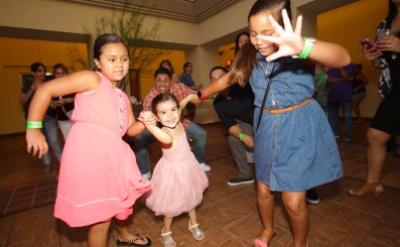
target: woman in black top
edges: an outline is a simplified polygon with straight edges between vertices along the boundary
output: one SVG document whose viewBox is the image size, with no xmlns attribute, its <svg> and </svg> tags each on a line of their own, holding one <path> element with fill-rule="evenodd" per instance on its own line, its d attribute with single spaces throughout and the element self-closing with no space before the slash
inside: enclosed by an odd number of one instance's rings
<svg viewBox="0 0 400 247">
<path fill-rule="evenodd" d="M 354 190 L 350 190 L 349 193 L 354 196 L 364 196 L 368 194 L 379 194 L 384 190 L 380 182 L 380 176 L 384 163 L 386 152 L 386 145 L 391 135 L 400 135 L 400 113 L 399 109 L 400 103 L 400 20 L 399 12 L 400 6 L 400 0 L 389 0 L 389 12 L 387 17 L 379 25 L 377 31 L 377 48 L 364 48 L 365 57 L 373 63 L 376 68 L 382 71 L 380 90 L 384 97 L 373 119 L 367 134 L 368 144 L 367 156 L 368 162 L 368 174 L 366 182 L 359 188 Z"/>
</svg>

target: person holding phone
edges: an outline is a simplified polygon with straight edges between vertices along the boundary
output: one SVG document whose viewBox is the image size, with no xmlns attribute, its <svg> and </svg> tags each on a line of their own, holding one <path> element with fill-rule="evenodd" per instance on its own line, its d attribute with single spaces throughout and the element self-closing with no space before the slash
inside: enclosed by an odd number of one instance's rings
<svg viewBox="0 0 400 247">
<path fill-rule="evenodd" d="M 380 85 L 380 93 L 384 98 L 379 107 L 372 121 L 367 133 L 368 145 L 367 154 L 368 174 L 365 182 L 360 188 L 349 190 L 350 195 L 362 197 L 371 194 L 377 195 L 384 191 L 380 181 L 380 176 L 384 163 L 386 152 L 386 144 L 392 135 L 400 135 L 400 122 L 398 106 L 400 105 L 400 58 L 399 54 L 400 50 L 400 20 L 399 16 L 400 4 L 400 0 L 388 0 L 389 4 L 389 9 L 387 17 L 378 25 L 376 44 L 378 49 L 364 45 L 364 56 L 379 70 L 381 70 Z"/>
</svg>

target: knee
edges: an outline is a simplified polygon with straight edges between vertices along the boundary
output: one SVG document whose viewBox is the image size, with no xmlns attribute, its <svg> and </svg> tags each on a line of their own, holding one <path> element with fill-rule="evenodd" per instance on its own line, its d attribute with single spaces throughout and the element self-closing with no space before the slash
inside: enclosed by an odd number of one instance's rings
<svg viewBox="0 0 400 247">
<path fill-rule="evenodd" d="M 272 200 L 274 199 L 274 195 L 269 190 L 263 189 L 258 188 L 257 193 L 257 197 L 258 201 L 267 201 Z"/>
<path fill-rule="evenodd" d="M 203 129 L 199 129 L 195 137 L 195 141 L 199 144 L 197 145 L 205 145 L 207 137 L 207 132 Z"/>
<path fill-rule="evenodd" d="M 370 128 L 367 132 L 367 139 L 369 144 L 382 145 L 383 145 L 387 142 L 388 138 L 387 137 L 388 135 L 383 132 Z"/>
<path fill-rule="evenodd" d="M 90 232 L 95 233 L 107 233 L 109 231 L 110 225 L 111 222 L 109 221 L 110 222 L 105 222 L 93 225 L 90 228 Z"/>
<path fill-rule="evenodd" d="M 299 214 L 305 210 L 306 210 L 306 203 L 305 198 L 301 197 L 297 197 L 299 198 L 289 198 L 283 199 L 283 204 L 284 202 L 285 207 L 290 214 Z"/>
</svg>

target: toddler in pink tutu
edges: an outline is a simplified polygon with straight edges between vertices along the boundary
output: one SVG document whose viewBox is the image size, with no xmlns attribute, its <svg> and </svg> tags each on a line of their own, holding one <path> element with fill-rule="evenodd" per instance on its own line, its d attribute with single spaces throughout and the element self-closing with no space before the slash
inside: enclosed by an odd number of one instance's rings
<svg viewBox="0 0 400 247">
<path fill-rule="evenodd" d="M 152 109 L 153 113 L 145 111 L 142 115 L 143 121 L 147 129 L 161 142 L 163 155 L 156 165 L 153 173 L 152 182 L 152 191 L 146 201 L 147 206 L 154 211 L 156 215 L 164 215 L 164 223 L 161 233 L 164 247 L 173 247 L 177 245 L 172 235 L 171 226 L 174 217 L 187 212 L 189 216 L 188 229 L 196 240 L 202 240 L 205 236 L 204 232 L 199 228 L 195 208 L 201 203 L 204 191 L 208 186 L 208 179 L 204 172 L 200 167 L 190 148 L 184 129 L 180 121 L 180 116 L 181 110 L 191 99 L 197 95 L 189 95 L 179 103 L 175 96 L 170 93 L 157 95 L 152 102 Z M 162 126 L 161 128 L 157 127 L 156 120 L 160 122 Z"/>
<path fill-rule="evenodd" d="M 47 83 L 38 88 L 30 106 L 27 124 L 26 136 L 28 152 L 41 157 L 48 151 L 46 140 L 40 130 L 43 126 L 42 119 L 52 97 L 61 96 L 76 93 L 75 102 L 75 107 L 72 117 L 74 123 L 65 144 L 62 156 L 54 215 L 72 227 L 90 226 L 88 233 L 88 247 L 107 247 L 109 230 L 113 218 L 117 219 L 115 226 L 118 233 L 117 246 L 151 246 L 151 240 L 143 235 L 134 235 L 129 232 L 125 221 L 132 212 L 132 207 L 136 200 L 150 189 L 150 184 L 144 182 L 137 166 L 135 156 L 128 144 L 123 141 L 122 137 L 127 133 L 132 136 L 136 135 L 144 130 L 143 124 L 135 121 L 128 98 L 117 86 L 118 81 L 122 80 L 128 72 L 129 66 L 128 48 L 118 35 L 111 34 L 103 34 L 97 38 L 94 44 L 94 55 L 97 71 L 80 71 Z"/>
</svg>

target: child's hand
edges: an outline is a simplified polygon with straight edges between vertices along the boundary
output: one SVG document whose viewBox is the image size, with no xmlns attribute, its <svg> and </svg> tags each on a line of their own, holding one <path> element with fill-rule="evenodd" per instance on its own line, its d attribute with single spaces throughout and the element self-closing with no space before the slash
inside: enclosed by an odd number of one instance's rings
<svg viewBox="0 0 400 247">
<path fill-rule="evenodd" d="M 141 117 L 142 121 L 146 127 L 150 127 L 155 126 L 157 125 L 157 121 L 153 113 L 149 111 L 145 111 L 147 112 L 142 112 L 140 115 L 140 119 Z"/>
<path fill-rule="evenodd" d="M 36 157 L 41 158 L 48 152 L 48 146 L 45 138 L 40 129 L 34 129 L 28 128 L 26 131 L 27 151 L 30 154 Z"/>
<path fill-rule="evenodd" d="M 257 38 L 270 42 L 277 44 L 279 47 L 278 51 L 270 55 L 265 59 L 268 61 L 272 61 L 282 57 L 292 56 L 297 55 L 301 53 L 304 47 L 304 43 L 303 39 L 301 35 L 302 23 L 302 17 L 301 15 L 297 18 L 295 30 L 293 30 L 292 25 L 289 18 L 286 9 L 282 10 L 282 15 L 284 26 L 284 28 L 276 22 L 276 21 L 270 14 L 269 20 L 277 35 L 277 36 L 258 35 Z"/>
<path fill-rule="evenodd" d="M 244 140 L 243 138 L 243 142 L 247 147 L 252 148 L 254 147 L 254 139 L 253 137 L 249 135 L 245 135 Z"/>
</svg>

